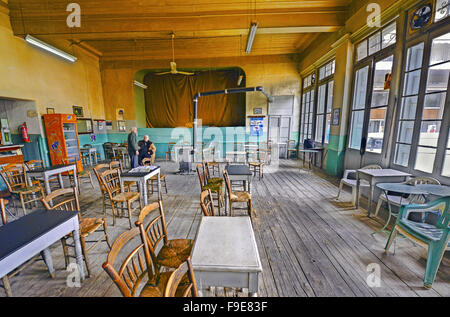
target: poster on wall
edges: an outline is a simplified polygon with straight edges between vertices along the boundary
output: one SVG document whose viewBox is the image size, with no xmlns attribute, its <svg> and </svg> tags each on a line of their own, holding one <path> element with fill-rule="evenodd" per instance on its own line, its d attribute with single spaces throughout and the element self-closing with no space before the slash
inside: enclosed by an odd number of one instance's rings
<svg viewBox="0 0 450 317">
<path fill-rule="evenodd" d="M 334 109 L 333 114 L 333 119 L 332 124 L 333 126 L 337 126 L 339 125 L 340 117 L 340 109 Z"/>
<path fill-rule="evenodd" d="M 256 136 L 258 137 L 263 136 L 264 118 L 260 117 L 255 117 L 250 119 L 250 126 L 251 136 Z"/>
<path fill-rule="evenodd" d="M 106 130 L 112 130 L 112 121 L 107 121 L 105 122 Z"/>
</svg>

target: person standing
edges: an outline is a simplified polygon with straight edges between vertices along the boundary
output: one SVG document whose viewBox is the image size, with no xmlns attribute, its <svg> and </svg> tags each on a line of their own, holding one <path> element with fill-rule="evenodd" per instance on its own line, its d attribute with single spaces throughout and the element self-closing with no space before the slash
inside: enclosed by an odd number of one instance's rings
<svg viewBox="0 0 450 317">
<path fill-rule="evenodd" d="M 130 162 L 131 168 L 135 168 L 139 166 L 138 162 L 139 150 L 138 144 L 137 141 L 137 127 L 135 127 L 131 128 L 131 131 L 128 137 L 128 150 L 130 158 Z"/>
</svg>

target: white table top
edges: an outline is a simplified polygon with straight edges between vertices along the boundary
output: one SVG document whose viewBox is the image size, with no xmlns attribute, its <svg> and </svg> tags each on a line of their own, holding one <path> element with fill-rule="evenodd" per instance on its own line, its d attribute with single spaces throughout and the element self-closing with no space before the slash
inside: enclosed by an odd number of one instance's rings
<svg viewBox="0 0 450 317">
<path fill-rule="evenodd" d="M 361 173 L 374 177 L 403 177 L 412 176 L 411 174 L 396 170 L 392 169 L 359 169 L 358 172 Z"/>
<path fill-rule="evenodd" d="M 249 217 L 203 217 L 199 227 L 192 254 L 192 264 L 195 270 L 199 270 L 219 272 L 262 272 L 262 268 L 251 221 Z"/>
</svg>

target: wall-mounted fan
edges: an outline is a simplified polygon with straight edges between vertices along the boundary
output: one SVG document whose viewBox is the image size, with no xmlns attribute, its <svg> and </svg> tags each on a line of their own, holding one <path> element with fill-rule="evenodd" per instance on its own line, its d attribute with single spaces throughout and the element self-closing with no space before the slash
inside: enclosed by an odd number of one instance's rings
<svg viewBox="0 0 450 317">
<path fill-rule="evenodd" d="M 179 71 L 177 69 L 177 65 L 175 61 L 174 42 L 175 34 L 172 33 L 171 35 L 172 41 L 172 52 L 173 58 L 171 63 L 170 61 L 170 66 L 171 70 L 168 72 L 157 73 L 156 75 L 176 74 L 180 74 L 189 76 L 194 75 L 194 73 Z"/>
</svg>

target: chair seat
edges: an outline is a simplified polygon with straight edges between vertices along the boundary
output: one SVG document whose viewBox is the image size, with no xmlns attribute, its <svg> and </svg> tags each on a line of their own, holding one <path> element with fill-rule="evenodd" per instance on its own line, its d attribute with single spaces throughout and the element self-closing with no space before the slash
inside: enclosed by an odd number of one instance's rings
<svg viewBox="0 0 450 317">
<path fill-rule="evenodd" d="M 237 192 L 233 192 L 231 195 L 231 200 L 234 202 L 246 202 L 252 199 L 250 193 L 246 192 L 243 192 L 239 191 Z"/>
<path fill-rule="evenodd" d="M 437 228 L 434 226 L 426 223 L 422 223 L 406 220 L 402 220 L 399 222 L 399 226 L 409 233 L 413 233 L 414 236 L 418 236 L 425 242 L 435 241 L 439 241 L 442 237 L 444 230 Z"/>
<path fill-rule="evenodd" d="M 124 184 L 125 187 L 130 187 L 135 185 L 136 183 L 136 181 L 125 181 Z"/>
<path fill-rule="evenodd" d="M 113 201 L 118 202 L 126 202 L 130 201 L 132 202 L 140 198 L 140 193 L 130 192 L 126 192 L 118 194 L 114 197 L 113 196 Z"/>
<path fill-rule="evenodd" d="M 215 184 L 223 184 L 224 180 L 223 178 L 209 178 L 208 180 L 208 184 L 214 183 Z"/>
<path fill-rule="evenodd" d="M 252 167 L 259 167 L 264 165 L 264 162 L 251 162 L 248 164 Z"/>
<path fill-rule="evenodd" d="M 38 192 L 42 189 L 41 188 L 40 186 L 29 186 L 27 187 L 21 188 L 13 190 L 12 192 L 16 194 L 22 193 L 24 194 L 29 193 L 33 193 Z"/>
<path fill-rule="evenodd" d="M 88 236 L 91 233 L 95 231 L 104 224 L 103 219 L 95 218 L 82 218 L 80 225 L 81 236 L 84 237 Z"/>
<path fill-rule="evenodd" d="M 84 170 L 82 171 L 77 173 L 77 174 L 79 177 L 88 176 L 90 175 L 90 171 Z"/>
<path fill-rule="evenodd" d="M 215 182 L 211 182 L 204 186 L 203 185 L 202 191 L 210 189 L 209 190 L 213 191 L 211 192 L 217 192 L 222 191 L 223 185 L 223 183 L 217 183 L 219 182 L 213 183 Z"/>
<path fill-rule="evenodd" d="M 208 162 L 208 165 L 211 166 L 220 166 L 219 162 Z"/>
<path fill-rule="evenodd" d="M 160 180 L 162 180 L 166 178 L 166 175 L 164 174 L 160 174 Z M 149 179 L 150 180 L 157 181 L 157 175 L 154 176 Z"/>
<path fill-rule="evenodd" d="M 349 179 L 342 179 L 341 181 L 345 184 L 352 187 L 356 187 L 357 185 L 357 180 Z M 369 183 L 367 181 L 363 180 L 361 180 L 360 183 L 360 187 L 369 187 Z"/>
<path fill-rule="evenodd" d="M 388 195 L 388 199 L 390 204 L 392 205 L 399 206 L 407 205 L 411 203 L 409 200 L 409 199 L 401 197 L 401 196 Z M 386 197 L 383 193 L 381 196 L 380 194 L 380 199 L 384 200 L 382 201 L 387 201 Z"/>
<path fill-rule="evenodd" d="M 139 297 L 164 297 L 164 293 L 168 282 L 172 272 L 162 272 L 158 278 L 152 281 L 148 281 L 141 291 Z M 186 286 L 189 282 L 187 275 L 185 275 L 182 279 L 178 288 L 175 294 L 175 297 L 182 297 Z"/>
<path fill-rule="evenodd" d="M 161 249 L 158 254 L 157 259 L 158 264 L 170 268 L 177 268 L 190 256 L 193 245 L 193 241 L 185 239 L 177 239 L 173 240 L 169 240 Z"/>
</svg>

